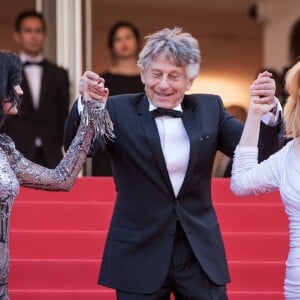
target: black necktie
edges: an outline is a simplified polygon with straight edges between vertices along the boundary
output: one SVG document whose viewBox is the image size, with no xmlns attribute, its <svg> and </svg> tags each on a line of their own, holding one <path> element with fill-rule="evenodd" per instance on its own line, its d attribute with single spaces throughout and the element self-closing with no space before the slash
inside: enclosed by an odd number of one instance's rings
<svg viewBox="0 0 300 300">
<path fill-rule="evenodd" d="M 182 117 L 182 111 L 175 110 L 171 109 L 159 108 L 157 108 L 153 110 L 152 109 L 152 113 L 155 119 L 155 117 L 166 116 L 171 116 L 175 118 L 178 118 Z"/>
<path fill-rule="evenodd" d="M 23 67 L 30 66 L 30 65 L 34 65 L 43 66 L 44 65 L 44 61 L 35 61 L 37 62 L 33 61 L 26 61 L 23 63 Z"/>
</svg>

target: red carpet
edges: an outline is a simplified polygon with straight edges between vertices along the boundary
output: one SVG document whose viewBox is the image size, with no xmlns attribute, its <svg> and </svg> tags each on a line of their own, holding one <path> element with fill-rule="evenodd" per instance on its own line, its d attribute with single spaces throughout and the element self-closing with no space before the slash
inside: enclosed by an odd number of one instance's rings
<svg viewBox="0 0 300 300">
<path fill-rule="evenodd" d="M 74 189 L 69 193 L 60 192 L 56 193 L 35 191 L 27 189 L 22 189 L 13 209 L 11 229 L 11 251 L 10 290 L 11 300 L 116 300 L 114 291 L 97 285 L 98 274 L 106 233 L 113 207 L 115 191 L 112 180 L 108 178 L 89 178 L 85 177 L 77 180 Z M 232 281 L 228 286 L 229 300 L 283 300 L 283 283 L 285 268 L 285 260 L 288 248 L 287 218 L 277 193 L 260 196 L 241 198 L 235 197 L 229 190 L 227 179 L 215 179 L 213 183 L 213 196 L 224 238 L 230 269 Z"/>
</svg>

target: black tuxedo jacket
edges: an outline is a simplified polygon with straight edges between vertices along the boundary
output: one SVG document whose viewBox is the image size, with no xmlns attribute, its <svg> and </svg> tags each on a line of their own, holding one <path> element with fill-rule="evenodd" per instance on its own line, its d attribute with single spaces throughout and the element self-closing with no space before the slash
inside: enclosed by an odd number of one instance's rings
<svg viewBox="0 0 300 300">
<path fill-rule="evenodd" d="M 184 181 L 177 198 L 174 194 L 166 167 L 156 124 L 149 110 L 148 100 L 144 94 L 112 96 L 107 103 L 107 108 L 114 123 L 116 138 L 114 142 L 105 144 L 101 138 L 94 145 L 93 154 L 106 148 L 110 157 L 117 194 L 115 206 L 108 233 L 100 274 L 99 283 L 119 290 L 143 294 L 152 293 L 160 287 L 166 276 L 170 264 L 177 221 L 179 220 L 186 234 L 190 244 L 199 263 L 212 281 L 218 284 L 225 284 L 230 280 L 223 243 L 218 222 L 211 198 L 211 177 L 215 154 L 218 149 L 231 156 L 240 138 L 243 127 L 241 123 L 226 113 L 219 96 L 211 95 L 186 95 L 182 101 L 183 115 L 183 122 L 190 140 L 190 157 Z M 65 143 L 69 144 L 76 131 L 79 117 L 75 106 L 72 110 L 65 128 Z M 268 141 L 277 138 L 277 128 L 269 128 L 264 147 L 268 153 Z"/>
<path fill-rule="evenodd" d="M 42 84 L 41 89 L 39 109 L 34 110 L 32 98 L 27 79 L 25 73 L 23 72 L 22 88 L 24 93 L 18 115 L 14 116 L 8 116 L 4 124 L 3 131 L 13 138 L 17 148 L 28 159 L 33 160 L 35 149 L 35 138 L 39 136 L 42 140 L 42 146 L 45 157 L 48 163 L 48 167 L 55 167 L 62 158 L 62 154 L 63 134 L 64 124 L 68 115 L 69 109 L 69 83 L 67 71 L 46 60 L 43 66 Z"/>
</svg>

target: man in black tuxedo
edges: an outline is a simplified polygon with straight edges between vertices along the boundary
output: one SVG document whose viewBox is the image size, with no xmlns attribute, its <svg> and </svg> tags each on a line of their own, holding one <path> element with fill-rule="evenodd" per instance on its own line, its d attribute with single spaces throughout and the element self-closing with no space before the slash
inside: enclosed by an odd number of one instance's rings
<svg viewBox="0 0 300 300">
<path fill-rule="evenodd" d="M 197 41 L 189 34 L 177 28 L 162 30 L 149 36 L 145 46 L 139 56 L 138 65 L 141 70 L 141 77 L 145 87 L 146 94 L 129 94 L 109 97 L 107 101 L 103 88 L 103 81 L 96 73 L 86 72 L 80 81 L 90 86 L 85 91 L 84 98 L 102 99 L 114 125 L 114 132 L 116 137 L 113 141 L 97 137 L 91 154 L 106 150 L 110 157 L 117 193 L 117 197 L 104 252 L 99 280 L 100 284 L 116 289 L 117 298 L 123 300 L 139 299 L 156 300 L 169 299 L 172 291 L 176 299 L 201 300 L 227 300 L 226 285 L 230 280 L 223 243 L 218 222 L 211 198 L 211 176 L 214 159 L 217 149 L 232 157 L 244 126 L 226 112 L 219 96 L 201 94 L 185 95 L 199 71 L 200 53 Z M 274 102 L 275 85 L 268 73 L 255 80 L 251 88 L 252 95 L 261 95 L 257 105 Z M 79 100 L 72 109 L 65 127 L 65 146 L 69 145 L 80 120 L 81 101 Z M 278 128 L 263 125 L 267 135 L 261 143 L 265 156 L 275 150 Z"/>
<path fill-rule="evenodd" d="M 67 71 L 45 59 L 42 53 L 44 44 L 46 37 L 46 25 L 42 14 L 34 11 L 24 11 L 19 14 L 15 21 L 15 32 L 14 37 L 20 49 L 20 58 L 23 64 L 23 74 L 22 87 L 24 94 L 18 115 L 9 117 L 5 123 L 3 131 L 12 137 L 15 142 L 17 148 L 29 159 L 46 167 L 52 168 L 56 166 L 61 159 L 63 154 L 62 150 L 64 125 L 69 111 L 69 81 Z"/>
</svg>

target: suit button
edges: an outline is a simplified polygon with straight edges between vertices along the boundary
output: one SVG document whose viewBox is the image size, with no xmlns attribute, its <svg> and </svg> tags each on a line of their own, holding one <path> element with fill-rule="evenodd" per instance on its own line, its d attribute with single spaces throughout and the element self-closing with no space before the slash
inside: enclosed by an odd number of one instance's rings
<svg viewBox="0 0 300 300">
<path fill-rule="evenodd" d="M 175 233 L 170 231 L 168 233 L 169 237 L 174 238 L 175 237 Z"/>
</svg>

